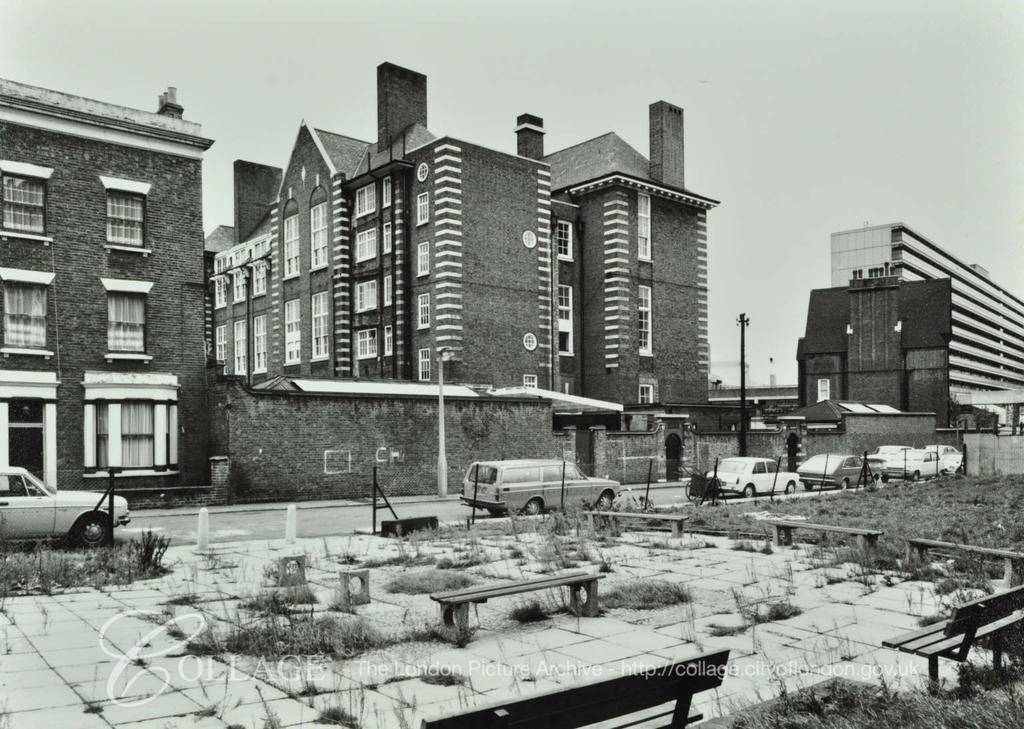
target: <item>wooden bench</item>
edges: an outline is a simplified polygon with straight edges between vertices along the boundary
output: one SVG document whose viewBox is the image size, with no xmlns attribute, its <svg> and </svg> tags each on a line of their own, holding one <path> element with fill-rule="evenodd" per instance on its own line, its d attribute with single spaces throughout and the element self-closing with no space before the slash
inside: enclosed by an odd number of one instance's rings
<svg viewBox="0 0 1024 729">
<path fill-rule="evenodd" d="M 678 729 L 703 718 L 699 713 L 689 714 L 693 695 L 720 687 L 724 678 L 729 650 L 706 653 L 684 660 L 626 675 L 615 676 L 588 683 L 536 693 L 529 696 L 467 709 L 445 717 L 422 720 L 420 729 L 572 729 L 644 712 L 641 716 L 615 725 L 620 729 L 669 717 L 667 723 L 657 725 L 664 729 Z M 663 704 L 675 704 L 663 711 Z"/>
<path fill-rule="evenodd" d="M 974 553 L 1004 560 L 1004 579 L 1007 587 L 1015 587 L 1024 583 L 1024 554 L 1006 550 L 953 543 L 920 538 L 907 539 L 907 546 L 906 557 L 909 562 L 916 557 L 921 562 L 927 561 L 928 552 L 932 549 L 947 550 L 951 552 L 961 552 Z"/>
<path fill-rule="evenodd" d="M 957 607 L 948 619 L 882 642 L 882 646 L 928 658 L 929 676 L 932 681 L 938 681 L 938 657 L 948 658 L 961 662 L 965 661 L 974 641 L 988 636 L 992 637 L 993 663 L 995 668 L 1001 668 L 1003 646 L 1001 633 L 1024 622 L 1024 585 L 1004 592 L 982 597 Z"/>
<path fill-rule="evenodd" d="M 671 524 L 673 538 L 681 538 L 683 534 L 683 524 L 689 517 L 685 515 L 667 513 L 666 514 L 639 512 L 585 511 L 591 530 L 595 529 L 596 516 L 614 520 L 623 519 L 640 519 L 667 522 Z"/>
<path fill-rule="evenodd" d="M 882 535 L 884 531 L 815 524 L 797 521 L 773 520 L 764 520 L 764 522 L 774 527 L 774 542 L 776 546 L 790 546 L 792 542 L 792 530 L 797 529 L 808 529 L 816 531 L 838 533 L 856 536 L 858 545 L 863 549 L 873 548 L 877 542 L 878 537 Z"/>
<path fill-rule="evenodd" d="M 606 575 L 575 571 L 540 578 L 473 587 L 429 595 L 431 599 L 440 604 L 443 624 L 454 629 L 457 637 L 461 640 L 469 636 L 469 605 L 473 603 L 485 603 L 492 598 L 566 586 L 570 591 L 570 610 L 574 615 L 592 617 L 598 614 L 598 581 Z M 585 596 L 581 599 L 581 590 Z"/>
</svg>

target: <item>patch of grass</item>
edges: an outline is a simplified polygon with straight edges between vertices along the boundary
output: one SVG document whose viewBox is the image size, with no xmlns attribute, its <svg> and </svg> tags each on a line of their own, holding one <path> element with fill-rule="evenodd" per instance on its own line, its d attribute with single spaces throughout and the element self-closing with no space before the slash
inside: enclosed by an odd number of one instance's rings
<svg viewBox="0 0 1024 729">
<path fill-rule="evenodd" d="M 475 582 L 470 576 L 463 573 L 437 569 L 424 571 L 404 573 L 396 576 L 385 586 L 385 590 L 391 593 L 414 594 L 422 594 L 440 592 L 459 589 L 469 586 Z"/>
<path fill-rule="evenodd" d="M 484 564 L 486 561 L 482 555 L 478 554 L 463 556 L 456 560 L 446 557 L 437 559 L 435 565 L 437 569 L 447 570 L 454 569 L 461 569 Z"/>
<path fill-rule="evenodd" d="M 607 608 L 621 608 L 647 610 L 687 603 L 691 600 L 691 595 L 684 585 L 664 580 L 644 580 L 636 579 L 621 584 L 600 595 L 600 604 Z"/>
<path fill-rule="evenodd" d="M 294 611 L 298 605 L 310 605 L 318 603 L 318 598 L 308 585 L 290 588 L 283 588 L 259 593 L 241 604 L 243 608 L 257 612 L 274 615 L 287 615 Z"/>
<path fill-rule="evenodd" d="M 924 627 L 935 624 L 944 620 L 948 617 L 944 615 L 938 613 L 930 615 L 922 616 L 917 619 L 917 625 L 920 627 Z"/>
<path fill-rule="evenodd" d="M 316 722 L 324 724 L 346 727 L 348 729 L 360 729 L 361 725 L 357 718 L 340 706 L 333 706 L 325 708 L 321 711 Z"/>
<path fill-rule="evenodd" d="M 749 627 L 745 625 L 730 626 L 712 623 L 708 625 L 708 631 L 711 636 L 716 637 L 726 637 L 744 633 Z"/>
<path fill-rule="evenodd" d="M 98 701 L 92 700 L 94 701 L 86 701 L 84 710 L 83 708 L 83 713 L 90 714 L 101 714 L 103 711 L 103 705 Z"/>
<path fill-rule="evenodd" d="M 199 596 L 194 593 L 187 593 L 185 594 L 175 596 L 165 601 L 164 605 L 183 606 L 194 606 L 201 601 L 200 600 Z"/>
<path fill-rule="evenodd" d="M 419 679 L 425 683 L 432 685 L 445 686 L 452 686 L 465 685 L 467 682 L 467 677 L 459 671 L 428 671 L 419 675 Z"/>
<path fill-rule="evenodd" d="M 760 624 L 784 620 L 802 614 L 802 609 L 788 601 L 777 601 L 766 604 L 762 613 L 761 606 L 755 606 L 751 609 L 749 617 L 754 624 Z"/>
<path fill-rule="evenodd" d="M 509 614 L 510 618 L 522 624 L 537 622 L 544 620 L 548 618 L 548 613 L 538 600 L 533 600 L 514 607 Z"/>
<path fill-rule="evenodd" d="M 425 566 L 434 564 L 436 560 L 433 556 L 424 554 L 401 553 L 401 554 L 389 557 L 381 558 L 374 558 L 363 560 L 360 566 L 368 568 L 375 568 L 397 566 L 407 567 L 412 566 Z"/>
<path fill-rule="evenodd" d="M 965 590 L 979 590 L 987 594 L 991 594 L 993 590 L 988 578 L 984 576 L 972 575 L 953 575 L 939 580 L 934 587 L 936 594 L 941 596 L 948 595 Z"/>
<path fill-rule="evenodd" d="M 244 626 L 234 626 L 224 635 L 217 635 L 211 627 L 188 643 L 188 651 L 195 655 L 240 654 L 263 657 L 277 657 L 285 655 L 329 655 L 341 658 L 351 658 L 373 649 L 386 647 L 395 641 L 381 634 L 369 621 L 361 617 L 316 616 L 284 619 L 275 617 Z"/>
</svg>

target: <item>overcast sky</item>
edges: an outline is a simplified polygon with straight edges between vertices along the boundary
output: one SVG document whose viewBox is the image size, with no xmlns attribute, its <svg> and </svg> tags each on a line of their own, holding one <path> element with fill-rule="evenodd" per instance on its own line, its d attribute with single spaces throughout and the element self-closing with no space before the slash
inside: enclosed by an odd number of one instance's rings
<svg viewBox="0 0 1024 729">
<path fill-rule="evenodd" d="M 266 2 L 0 0 L 0 75 L 10 79 L 153 111 L 160 91 L 176 85 L 186 114 L 216 141 L 204 162 L 204 228 L 231 223 L 231 163 L 239 158 L 284 166 L 302 118 L 323 128 L 368 140 L 376 138 L 375 67 L 386 60 L 427 74 L 429 128 L 512 153 L 515 116 L 526 111 L 544 117 L 548 152 L 614 130 L 645 155 L 648 151 L 647 104 L 663 98 L 686 109 L 686 187 L 723 202 L 709 214 L 710 330 L 712 369 L 730 382 L 738 380 L 738 313 L 749 314 L 748 354 L 752 381 L 796 382 L 795 343 L 803 331 L 809 289 L 829 286 L 829 233 L 900 220 L 956 255 L 989 268 L 995 280 L 1024 298 L 1024 3 L 986 1 L 730 2 L 726 0 L 642 2 L 527 0 L 501 3 L 427 0 Z"/>
</svg>

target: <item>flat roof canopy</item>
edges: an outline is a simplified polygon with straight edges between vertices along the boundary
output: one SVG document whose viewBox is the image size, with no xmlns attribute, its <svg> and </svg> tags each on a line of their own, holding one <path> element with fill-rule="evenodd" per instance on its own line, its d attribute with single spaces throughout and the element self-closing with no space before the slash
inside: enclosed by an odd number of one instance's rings
<svg viewBox="0 0 1024 729">
<path fill-rule="evenodd" d="M 624 408 L 621 404 L 537 388 L 518 386 L 489 390 L 488 395 L 503 397 L 534 397 L 552 401 L 555 412 L 622 412 Z"/>
</svg>

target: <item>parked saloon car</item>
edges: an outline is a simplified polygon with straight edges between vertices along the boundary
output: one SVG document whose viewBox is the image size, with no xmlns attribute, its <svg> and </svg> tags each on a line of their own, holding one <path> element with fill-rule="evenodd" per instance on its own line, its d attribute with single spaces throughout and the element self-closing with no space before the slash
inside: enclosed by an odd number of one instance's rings
<svg viewBox="0 0 1024 729">
<path fill-rule="evenodd" d="M 463 479 L 462 502 L 469 506 L 488 510 L 493 516 L 511 511 L 537 515 L 547 508 L 558 508 L 561 503 L 564 466 L 565 504 L 577 504 L 584 503 L 604 509 L 609 509 L 620 489 L 620 484 L 612 480 L 588 477 L 575 464 L 556 460 L 525 459 L 521 460 L 488 461 L 473 463 Z"/>
<path fill-rule="evenodd" d="M 931 478 L 940 475 L 940 462 L 938 454 L 934 451 L 923 449 L 908 449 L 899 457 L 891 459 L 882 474 L 881 481 L 886 482 L 893 477 L 910 481 L 916 481 L 922 478 Z"/>
<path fill-rule="evenodd" d="M 876 447 L 874 451 L 868 455 L 868 459 L 869 465 L 873 473 L 883 473 L 890 464 L 894 466 L 898 463 L 902 465 L 904 458 L 904 452 L 912 450 L 912 446 L 886 445 Z"/>
<path fill-rule="evenodd" d="M 963 453 L 954 447 L 949 445 L 926 445 L 923 449 L 937 452 L 939 459 L 939 471 L 946 474 L 961 473 L 963 469 Z"/>
<path fill-rule="evenodd" d="M 818 454 L 809 458 L 798 467 L 797 471 L 804 486 L 808 490 L 818 487 L 845 489 L 858 484 L 861 473 L 863 461 L 862 457 L 851 454 Z"/>
<path fill-rule="evenodd" d="M 753 457 L 731 457 L 720 460 L 717 466 L 717 474 L 721 491 L 741 494 L 746 497 L 751 497 L 761 493 L 771 493 L 773 489 L 778 493 L 794 493 L 801 480 L 797 473 L 779 471 L 776 475 L 777 465 L 775 460 Z M 715 475 L 714 469 L 706 474 L 709 478 Z"/>
<path fill-rule="evenodd" d="M 98 511 L 96 507 L 104 494 L 97 492 L 75 491 L 59 492 L 43 483 L 24 468 L 0 468 L 0 540 L 46 539 L 68 537 L 72 542 L 86 546 L 95 546 L 105 542 L 108 534 L 107 503 L 105 498 Z M 114 510 L 116 524 L 126 525 L 130 520 L 127 501 L 122 497 L 115 496 Z"/>
</svg>

